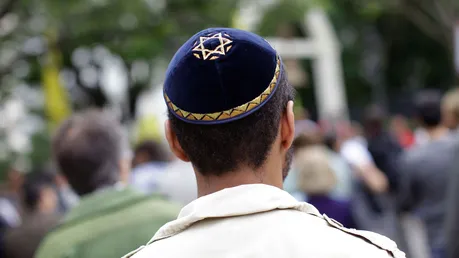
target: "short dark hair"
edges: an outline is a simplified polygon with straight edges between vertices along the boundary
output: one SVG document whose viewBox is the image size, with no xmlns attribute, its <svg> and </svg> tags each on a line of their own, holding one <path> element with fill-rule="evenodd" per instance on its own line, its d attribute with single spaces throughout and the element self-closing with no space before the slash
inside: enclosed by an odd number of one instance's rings
<svg viewBox="0 0 459 258">
<path fill-rule="evenodd" d="M 150 161 L 165 162 L 169 160 L 169 156 L 168 155 L 160 144 L 155 141 L 151 140 L 147 140 L 142 142 L 136 146 L 134 153 L 134 155 L 139 155 L 140 153 L 144 153 L 148 155 L 148 160 Z"/>
<path fill-rule="evenodd" d="M 376 104 L 372 104 L 365 108 L 364 113 L 363 119 L 364 129 L 366 133 L 377 133 L 382 131 L 387 117 L 386 111 L 381 106 Z"/>
<path fill-rule="evenodd" d="M 26 176 L 23 186 L 23 201 L 26 208 L 30 211 L 35 211 L 40 201 L 42 191 L 46 188 L 54 188 L 54 181 L 52 177 L 48 174 L 44 173 L 44 171 L 40 169 L 32 172 Z"/>
<path fill-rule="evenodd" d="M 213 175 L 218 176 L 235 170 L 244 165 L 248 166 L 254 169 L 259 168 L 265 161 L 273 143 L 278 135 L 280 120 L 286 109 L 287 102 L 294 99 L 294 89 L 288 83 L 286 73 L 282 70 L 278 87 L 266 104 L 255 112 L 241 119 L 227 123 L 212 125 L 200 125 L 187 123 L 177 118 L 169 111 L 169 117 L 172 131 L 176 134 L 179 142 L 181 146 L 193 164 L 202 175 Z"/>
<path fill-rule="evenodd" d="M 438 126 L 441 122 L 441 106 L 442 96 L 440 92 L 436 90 L 424 90 L 418 93 L 417 93 L 414 100 L 414 104 L 416 116 L 424 126 L 429 127 L 433 127 Z"/>
<path fill-rule="evenodd" d="M 122 157 L 123 146 L 121 128 L 117 120 L 101 111 L 91 110 L 84 113 L 76 114 L 63 123 L 57 132 L 53 140 L 53 152 L 57 165 L 61 172 L 68 180 L 73 189 L 80 195 L 91 193 L 101 187 L 113 185 L 119 180 L 119 162 Z"/>
</svg>

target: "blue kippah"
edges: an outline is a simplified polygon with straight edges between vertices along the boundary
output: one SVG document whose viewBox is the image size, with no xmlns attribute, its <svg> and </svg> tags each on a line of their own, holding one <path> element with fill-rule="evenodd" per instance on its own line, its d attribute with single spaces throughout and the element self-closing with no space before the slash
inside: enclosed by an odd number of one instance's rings
<svg viewBox="0 0 459 258">
<path fill-rule="evenodd" d="M 202 31 L 191 37 L 177 52 L 169 64 L 164 85 L 164 97 L 170 111 L 178 118 L 186 122 L 197 124 L 218 124 L 233 121 L 244 117 L 252 113 L 264 105 L 270 98 L 277 87 L 282 63 L 276 52 L 266 40 L 255 34 L 245 31 L 228 28 L 211 28 Z"/>
</svg>

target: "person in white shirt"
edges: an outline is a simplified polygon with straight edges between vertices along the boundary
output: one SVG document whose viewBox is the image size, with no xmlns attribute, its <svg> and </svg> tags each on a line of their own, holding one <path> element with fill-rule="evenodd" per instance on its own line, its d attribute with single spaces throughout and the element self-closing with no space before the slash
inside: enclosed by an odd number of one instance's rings
<svg viewBox="0 0 459 258">
<path fill-rule="evenodd" d="M 374 193 L 383 193 L 387 191 L 388 185 L 388 181 L 386 177 L 375 165 L 372 157 L 366 146 L 364 144 L 359 136 L 355 134 L 351 129 L 346 134 L 343 143 L 341 144 L 340 153 L 352 167 L 356 173 L 356 177 L 362 180 L 367 187 Z"/>
<path fill-rule="evenodd" d="M 188 257 L 210 258 L 241 257 L 287 257 L 291 258 L 302 257 L 326 258 L 353 257 L 406 257 L 392 240 L 374 233 L 347 229 L 331 218 L 322 214 L 310 204 L 298 201 L 282 189 L 291 161 L 291 147 L 294 137 L 293 90 L 288 82 L 281 59 L 267 41 L 257 35 L 244 31 L 225 28 L 212 28 L 200 32 L 188 40 L 178 51 L 169 65 L 164 86 L 164 97 L 169 109 L 169 119 L 166 123 L 166 136 L 173 153 L 183 161 L 191 161 L 196 176 L 199 198 L 182 209 L 177 219 L 163 226 L 146 245 L 126 255 L 125 257 L 142 258 L 159 257 L 163 258 Z"/>
</svg>

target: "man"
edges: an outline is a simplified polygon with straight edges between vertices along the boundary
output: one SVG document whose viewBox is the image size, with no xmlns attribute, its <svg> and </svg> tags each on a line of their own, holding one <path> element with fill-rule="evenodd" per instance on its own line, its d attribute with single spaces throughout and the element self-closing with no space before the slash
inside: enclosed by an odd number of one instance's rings
<svg viewBox="0 0 459 258">
<path fill-rule="evenodd" d="M 21 221 L 20 215 L 17 211 L 15 206 L 11 203 L 9 199 L 2 197 L 0 197 L 0 258 L 1 258 L 5 257 L 4 250 L 4 241 L 5 233 L 10 229 L 20 225 Z"/>
<path fill-rule="evenodd" d="M 379 170 L 384 173 L 388 181 L 389 188 L 392 193 L 396 192 L 398 188 L 399 170 L 398 164 L 397 162 L 402 151 L 402 148 L 395 138 L 395 137 L 385 130 L 384 125 L 386 118 L 385 111 L 377 105 L 371 105 L 365 110 L 364 121 L 364 129 L 367 142 L 367 147 L 374 162 L 374 163 Z"/>
<path fill-rule="evenodd" d="M 5 240 L 6 257 L 13 258 L 33 258 L 34 254 L 45 234 L 55 226 L 61 217 L 56 213 L 58 204 L 57 197 L 52 179 L 38 170 L 28 175 L 23 187 L 23 202 L 26 209 L 25 217 L 21 226 L 9 230 L 6 235 Z"/>
<path fill-rule="evenodd" d="M 131 175 L 131 184 L 135 189 L 147 194 L 158 193 L 179 204 L 183 205 L 187 204 L 196 198 L 197 191 L 196 180 L 191 165 L 182 161 L 177 159 L 173 160 L 169 157 L 169 153 L 164 151 L 161 145 L 152 141 L 147 141 L 142 143 L 136 148 L 133 162 L 134 168 Z"/>
<path fill-rule="evenodd" d="M 13 167 L 11 167 L 7 173 L 7 177 L 6 184 L 0 186 L 0 206 L 6 206 L 6 208 L 0 210 L 0 216 L 7 216 L 2 219 L 6 219 L 9 225 L 13 227 L 21 223 L 20 215 L 23 213 L 23 208 L 20 199 L 20 193 L 24 180 L 24 173 Z M 4 210 L 9 214 L 4 214 L 3 210 Z"/>
<path fill-rule="evenodd" d="M 409 211 L 418 216 L 425 225 L 430 246 L 432 257 L 444 257 L 445 249 L 444 224 L 446 209 L 447 188 L 449 180 L 449 169 L 452 165 L 454 161 L 454 142 L 448 132 L 443 126 L 441 122 L 441 93 L 431 90 L 427 90 L 419 93 L 416 97 L 415 102 L 416 114 L 420 124 L 426 131 L 429 137 L 429 142 L 411 149 L 402 156 L 401 165 L 401 176 L 399 196 L 400 208 L 404 211 Z"/>
<path fill-rule="evenodd" d="M 169 119 L 166 123 L 166 136 L 172 151 L 178 158 L 193 163 L 197 180 L 199 198 L 182 209 L 178 219 L 163 226 L 146 246 L 130 253 L 126 257 L 142 258 L 157 257 L 167 258 L 172 257 L 292 257 L 405 257 L 391 240 L 373 233 L 345 229 L 337 222 L 320 213 L 310 204 L 299 202 L 282 189 L 283 180 L 287 175 L 291 160 L 291 147 L 294 136 L 293 89 L 288 83 L 282 62 L 274 49 L 262 38 L 254 34 L 236 29 L 215 28 L 201 31 L 190 39 L 180 48 L 169 65 L 164 86 L 164 96 L 169 108 Z"/>
<path fill-rule="evenodd" d="M 344 129 L 342 135 L 343 139 L 341 144 L 340 153 L 352 167 L 356 173 L 357 176 L 368 189 L 373 193 L 379 194 L 387 192 L 388 186 L 388 181 L 385 175 L 377 168 L 371 155 L 367 148 L 367 142 L 357 131 L 355 122 L 353 126 L 348 126 L 344 125 Z"/>
<path fill-rule="evenodd" d="M 459 139 L 457 131 L 457 128 L 459 124 L 459 88 L 456 88 L 449 91 L 442 100 L 442 110 L 445 124 L 449 129 L 454 131 L 451 136 L 456 146 L 455 147 L 454 154 L 455 160 L 449 170 L 449 179 L 448 193 L 446 207 L 447 207 L 445 224 L 447 256 L 449 258 L 455 258 L 459 257 L 459 246 L 458 242 L 459 236 L 459 202 L 458 198 L 459 194 Z"/>
<path fill-rule="evenodd" d="M 354 173 L 354 177 L 357 181 L 354 185 L 354 194 L 352 200 L 352 210 L 356 224 L 358 229 L 374 231 L 390 237 L 398 242 L 398 235 L 394 229 L 393 225 L 394 217 L 387 209 L 388 203 L 386 195 L 389 188 L 388 178 L 377 166 L 368 148 L 368 141 L 365 139 L 363 127 L 354 122 L 350 125 L 343 122 L 341 136 L 343 138 L 341 146 L 340 153 L 350 165 Z"/>
<path fill-rule="evenodd" d="M 161 145 L 153 141 L 146 141 L 139 144 L 134 151 L 133 166 L 132 172 L 130 176 L 130 180 L 131 184 L 135 189 L 147 194 L 158 192 L 158 179 L 165 173 L 165 168 L 168 164 L 169 158 L 163 150 Z"/>
<path fill-rule="evenodd" d="M 148 197 L 134 191 L 123 184 L 128 181 L 130 160 L 125 156 L 126 151 L 121 133 L 120 125 L 112 118 L 98 111 L 91 111 L 73 116 L 60 127 L 53 141 L 53 150 L 56 163 L 77 194 L 82 197 L 78 205 L 71 210 L 61 225 L 51 232 L 40 246 L 36 258 L 45 258 L 82 257 L 89 258 L 119 257 L 148 240 L 151 233 L 155 231 L 166 222 L 172 220 L 178 211 L 175 205 L 168 203 L 158 196 Z"/>
<path fill-rule="evenodd" d="M 4 250 L 4 242 L 5 232 L 10 229 L 19 226 L 21 223 L 21 217 L 22 207 L 20 207 L 19 199 L 19 193 L 20 187 L 23 182 L 23 175 L 17 170 L 13 168 L 10 168 L 7 174 L 7 183 L 4 185 L 0 185 L 0 258 L 5 257 Z"/>
<path fill-rule="evenodd" d="M 165 151 L 161 145 L 155 141 L 151 140 L 147 140 L 142 142 L 136 146 L 134 153 L 133 163 L 133 167 L 141 166 L 142 165 L 152 163 L 162 163 L 169 162 L 171 159 L 168 152 Z"/>
<path fill-rule="evenodd" d="M 303 192 L 298 189 L 297 180 L 298 182 L 298 171 L 293 167 L 289 172 L 287 177 L 285 179 L 283 185 L 283 189 L 293 195 L 297 200 L 302 201 L 306 200 L 307 196 Z M 320 129 L 318 124 L 311 120 L 307 119 L 298 120 L 298 116 L 296 110 L 297 109 L 294 105 L 294 112 L 296 120 L 295 123 L 295 130 L 296 136 L 306 133 L 320 134 Z M 301 110 L 305 110 L 302 107 Z"/>
<path fill-rule="evenodd" d="M 321 211 L 332 217 L 345 226 L 355 228 L 349 202 L 342 199 L 333 198 L 331 194 L 338 182 L 338 178 L 335 174 L 334 169 L 331 165 L 331 158 L 328 150 L 323 141 L 321 136 L 310 132 L 306 132 L 297 137 L 293 143 L 295 159 L 293 165 L 298 172 L 297 182 L 298 188 L 307 195 L 307 201 Z"/>
<path fill-rule="evenodd" d="M 330 165 L 337 178 L 337 184 L 335 188 L 331 193 L 332 197 L 338 200 L 343 201 L 351 201 L 354 191 L 354 180 L 352 170 L 350 166 L 346 161 L 339 153 L 339 148 L 340 148 L 335 130 L 330 130 L 324 134 L 324 143 L 327 148 L 329 153 Z"/>
<path fill-rule="evenodd" d="M 407 250 L 401 223 L 397 213 L 396 202 L 396 195 L 399 189 L 400 173 L 400 169 L 399 160 L 402 154 L 403 150 L 395 137 L 385 129 L 385 124 L 387 117 L 385 110 L 378 105 L 373 105 L 368 106 L 364 113 L 364 119 L 363 123 L 365 137 L 366 137 L 368 150 L 375 165 L 387 178 L 389 191 L 376 197 L 382 208 L 383 215 L 379 218 L 385 217 L 382 223 L 384 230 L 380 232 L 389 236 L 396 241 L 403 250 Z"/>
</svg>

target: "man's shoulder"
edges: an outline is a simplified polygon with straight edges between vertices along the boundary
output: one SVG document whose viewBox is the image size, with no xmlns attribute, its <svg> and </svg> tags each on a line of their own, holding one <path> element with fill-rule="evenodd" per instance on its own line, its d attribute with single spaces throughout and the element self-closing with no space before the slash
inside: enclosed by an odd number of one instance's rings
<svg viewBox="0 0 459 258">
<path fill-rule="evenodd" d="M 368 252 L 373 253 L 385 254 L 385 256 L 376 256 L 379 257 L 390 257 L 401 258 L 406 256 L 400 249 L 399 251 L 397 244 L 392 240 L 382 235 L 372 232 L 346 228 L 340 223 L 324 214 L 322 217 L 327 223 L 327 227 L 338 230 L 340 232 L 345 233 L 346 238 L 356 243 L 357 246 L 365 246 Z"/>
<path fill-rule="evenodd" d="M 82 214 L 77 211 L 71 211 L 58 227 L 49 234 L 54 235 L 73 235 L 72 232 L 79 231 L 86 228 L 92 228 L 93 235 L 100 231 L 105 232 L 108 230 L 116 230 L 116 228 L 140 224 L 148 221 L 151 224 L 155 224 L 156 217 L 163 224 L 176 218 L 180 210 L 180 205 L 169 201 L 158 195 L 140 195 L 135 198 L 130 198 L 127 202 L 105 208 L 89 214 Z M 123 224 L 115 223 L 110 222 L 123 221 Z M 145 225 L 146 228 L 151 225 Z"/>
<path fill-rule="evenodd" d="M 396 258 L 405 257 L 405 254 L 399 250 L 396 243 L 390 239 L 382 235 L 371 232 L 347 228 L 337 221 L 324 214 L 320 216 L 315 216 L 315 221 L 310 220 L 305 223 L 300 223 L 300 224 L 304 230 L 298 228 L 299 234 L 293 236 L 296 238 L 307 238 L 312 240 L 310 241 L 327 241 L 327 243 L 338 248 L 341 252 L 354 254 L 354 252 L 361 252 L 366 254 L 366 257 L 394 257 Z M 312 228 L 312 231 L 307 230 Z"/>
<path fill-rule="evenodd" d="M 132 248 L 147 242 L 160 227 L 166 223 L 176 218 L 180 210 L 180 206 L 174 203 L 168 201 L 159 196 L 145 196 L 130 200 L 133 202 L 118 206 L 88 215 L 74 216 L 71 211 L 68 218 L 64 220 L 61 224 L 48 234 L 45 240 L 40 247 L 38 258 L 62 257 L 51 255 L 78 250 L 79 246 L 84 246 L 89 239 L 94 242 L 105 239 L 113 239 L 113 243 L 123 241 L 125 246 L 132 242 Z M 142 241 L 140 236 L 145 237 Z M 123 220 L 122 224 L 118 223 Z"/>
<path fill-rule="evenodd" d="M 436 156 L 432 154 L 439 153 L 443 153 L 448 154 L 453 153 L 455 149 L 459 148 L 459 142 L 453 136 L 447 135 L 440 139 L 423 144 L 415 146 L 406 151 L 402 157 L 405 164 L 417 163 L 422 160 L 429 159 Z M 441 158 L 443 157 L 438 156 Z"/>
<path fill-rule="evenodd" d="M 253 228 L 247 229 L 253 231 L 243 233 L 247 239 L 242 241 L 237 238 L 225 237 L 223 248 L 230 243 L 233 248 L 228 251 L 237 253 L 251 245 L 256 250 L 256 246 L 265 241 L 264 245 L 266 250 L 262 253 L 265 257 L 265 252 L 269 253 L 272 245 L 277 253 L 280 249 L 281 252 L 290 257 L 298 257 L 298 255 L 315 255 L 315 257 L 338 257 L 335 255 L 348 255 L 354 257 L 391 257 L 400 258 L 405 257 L 404 253 L 399 250 L 393 241 L 383 236 L 374 233 L 345 228 L 335 220 L 331 219 L 326 216 L 318 217 L 299 212 L 292 217 L 288 216 L 290 221 L 283 223 L 274 224 L 267 228 L 264 226 L 258 230 Z M 144 258 L 156 255 L 163 257 L 178 257 L 172 249 L 176 246 L 183 246 L 183 243 L 188 242 L 186 246 L 192 248 L 186 252 L 199 254 L 202 257 L 207 257 L 207 246 L 197 247 L 189 242 L 198 236 L 194 234 L 199 234 L 209 229 L 209 223 L 196 230 L 199 225 L 190 231 L 185 231 L 181 234 L 153 242 L 129 253 L 123 258 Z M 264 219 L 254 217 L 249 219 L 251 224 L 252 220 L 257 221 L 261 224 L 265 224 Z M 234 222 L 243 228 L 247 226 L 239 221 L 245 218 L 239 217 Z M 214 241 L 213 247 L 220 246 L 222 239 Z M 216 232 L 209 230 L 210 235 L 215 235 Z M 257 238 L 252 244 L 252 238 Z M 308 243 L 307 248 L 303 243 Z M 292 225 L 296 225 L 293 230 Z M 247 252 L 252 252 L 255 250 L 250 250 Z M 258 239 L 255 235 L 259 234 Z M 285 241 L 285 245 L 281 244 Z M 276 216 L 283 216 L 279 214 Z"/>
</svg>

